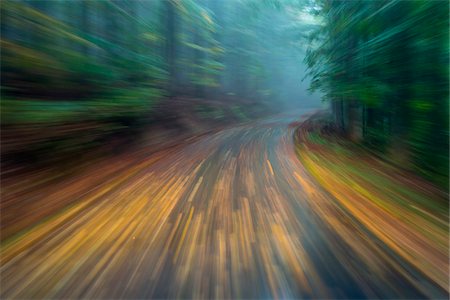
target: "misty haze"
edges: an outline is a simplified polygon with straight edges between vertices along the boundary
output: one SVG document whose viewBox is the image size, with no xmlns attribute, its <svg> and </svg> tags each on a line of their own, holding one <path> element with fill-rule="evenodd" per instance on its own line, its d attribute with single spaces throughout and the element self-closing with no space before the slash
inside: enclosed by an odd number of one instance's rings
<svg viewBox="0 0 450 300">
<path fill-rule="evenodd" d="M 0 299 L 438 299 L 449 299 L 449 2 L 441 0 L 79 0 L 1 0 L 1 103 Z"/>
</svg>

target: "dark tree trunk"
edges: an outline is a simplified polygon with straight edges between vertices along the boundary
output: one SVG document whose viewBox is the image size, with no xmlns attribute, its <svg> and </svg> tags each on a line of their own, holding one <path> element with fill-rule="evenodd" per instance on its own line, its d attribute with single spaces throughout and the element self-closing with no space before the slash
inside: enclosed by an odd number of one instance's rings
<svg viewBox="0 0 450 300">
<path fill-rule="evenodd" d="M 165 56 L 167 64 L 168 74 L 168 92 L 169 96 L 174 97 L 176 93 L 176 9 L 172 1 L 164 1 L 165 9 L 166 23 L 166 29 Z"/>
</svg>

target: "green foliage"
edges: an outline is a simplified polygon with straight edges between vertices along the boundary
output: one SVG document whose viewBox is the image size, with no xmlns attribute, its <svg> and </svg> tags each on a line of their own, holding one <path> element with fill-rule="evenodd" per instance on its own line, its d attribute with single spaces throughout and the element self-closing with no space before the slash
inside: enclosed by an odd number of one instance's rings
<svg viewBox="0 0 450 300">
<path fill-rule="evenodd" d="M 138 119 L 152 111 L 152 106 L 163 94 L 162 86 L 167 79 L 167 74 L 162 57 L 158 55 L 156 49 L 146 48 L 146 43 L 157 44 L 161 38 L 154 25 L 132 16 L 133 11 L 126 11 L 126 7 L 110 2 L 80 2 L 38 1 L 33 2 L 15 1 L 4 1 L 1 6 L 2 24 L 1 56 L 2 86 L 2 125 L 37 124 L 60 124 L 80 121 L 103 121 L 107 119 L 119 119 L 125 117 Z M 119 18 L 125 27 L 120 28 L 104 18 L 94 23 L 91 18 L 97 9 L 106 16 Z M 131 36 L 125 26 L 138 32 L 133 32 L 134 39 L 119 36 L 119 34 Z M 89 21 L 76 22 L 84 19 Z M 66 16 L 63 12 L 71 13 Z"/>
<path fill-rule="evenodd" d="M 220 107 L 215 106 L 211 105 L 201 104 L 203 105 L 197 105 L 195 110 L 200 117 L 200 118 L 207 119 L 214 119 L 219 120 L 224 118 L 225 114 L 224 115 L 224 110 Z"/>
<path fill-rule="evenodd" d="M 237 105 L 233 105 L 231 108 L 231 110 L 234 115 L 235 116 L 242 121 L 245 121 L 250 119 L 246 116 L 246 115 L 241 107 Z"/>
<path fill-rule="evenodd" d="M 76 122 L 98 121 L 100 122 L 114 118 L 119 118 L 125 116 L 129 116 L 133 118 L 142 118 L 152 110 L 158 99 L 162 97 L 160 90 L 148 88 L 148 89 L 123 90 L 111 91 L 105 97 L 91 100 L 77 101 L 66 100 L 62 101 L 35 100 L 15 99 L 2 99 L 1 104 L 1 124 L 9 126 L 19 124 L 25 125 L 48 124 L 77 123 Z"/>
<path fill-rule="evenodd" d="M 341 1 L 321 0 L 316 3 L 319 15 L 323 21 L 322 26 L 310 35 L 310 46 L 305 61 L 309 68 L 309 75 L 312 79 L 311 89 L 321 91 L 329 101 L 341 101 L 347 105 L 357 103 L 365 108 L 373 110 L 366 121 L 365 136 L 366 142 L 378 145 L 383 139 L 402 143 L 412 155 L 415 168 L 424 174 L 448 177 L 448 107 L 449 79 L 448 75 L 449 63 L 449 1 Z M 385 120 L 389 120 L 389 124 L 385 127 Z"/>
</svg>

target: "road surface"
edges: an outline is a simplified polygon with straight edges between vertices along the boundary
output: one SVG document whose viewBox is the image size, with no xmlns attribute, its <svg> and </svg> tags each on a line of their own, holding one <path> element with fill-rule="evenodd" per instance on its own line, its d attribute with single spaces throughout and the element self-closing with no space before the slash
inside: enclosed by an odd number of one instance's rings
<svg viewBox="0 0 450 300">
<path fill-rule="evenodd" d="M 1 298 L 86 298 L 90 299 L 145 298 L 312 298 L 447 298 L 447 292 L 404 261 L 391 249 L 360 224 L 309 176 L 294 153 L 292 121 L 299 119 L 299 114 L 280 116 L 211 134 L 183 147 L 177 147 L 152 155 L 115 175 L 114 179 L 100 189 L 79 196 L 77 202 L 35 226 L 8 240 L 2 245 Z"/>
</svg>

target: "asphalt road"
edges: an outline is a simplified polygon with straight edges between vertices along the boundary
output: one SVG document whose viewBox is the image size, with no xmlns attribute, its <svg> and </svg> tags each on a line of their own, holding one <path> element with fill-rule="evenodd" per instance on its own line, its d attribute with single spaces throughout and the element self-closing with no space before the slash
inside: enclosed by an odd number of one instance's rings
<svg viewBox="0 0 450 300">
<path fill-rule="evenodd" d="M 342 207 L 309 176 L 294 152 L 292 121 L 298 120 L 300 113 L 277 117 L 218 132 L 201 138 L 190 144 L 154 154 L 117 174 L 111 182 L 92 192 L 80 195 L 76 203 L 4 243 L 1 249 L 1 298 L 86 298 L 90 299 L 143 298 L 339 298 L 448 298 L 447 291 L 406 262 L 392 249 L 356 220 L 349 211 Z"/>
</svg>

